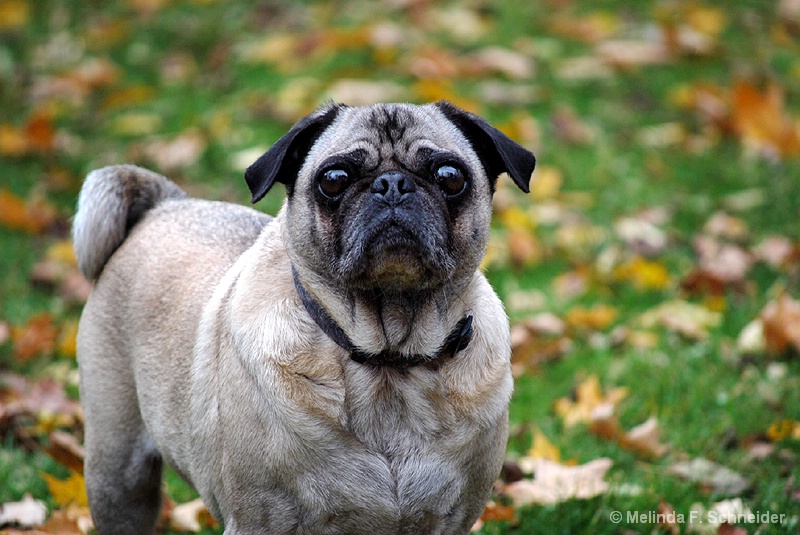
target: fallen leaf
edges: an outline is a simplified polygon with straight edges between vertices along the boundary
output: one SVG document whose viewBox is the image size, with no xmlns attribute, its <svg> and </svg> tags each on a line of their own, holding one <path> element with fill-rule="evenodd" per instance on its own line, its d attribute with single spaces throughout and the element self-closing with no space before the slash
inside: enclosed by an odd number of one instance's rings
<svg viewBox="0 0 800 535">
<path fill-rule="evenodd" d="M 631 450 L 646 457 L 656 458 L 661 457 L 669 451 L 669 446 L 660 442 L 660 430 L 658 421 L 655 417 L 651 417 L 643 423 L 633 428 L 619 438 L 619 442 L 620 446 L 626 449 Z"/>
<path fill-rule="evenodd" d="M 763 353 L 766 348 L 766 344 L 764 336 L 764 326 L 761 319 L 757 318 L 747 324 L 738 335 L 736 345 L 738 351 L 743 354 L 758 354 Z"/>
<path fill-rule="evenodd" d="M 583 145 L 592 143 L 596 137 L 595 129 L 579 118 L 574 109 L 565 105 L 559 105 L 552 113 L 551 120 L 555 136 L 560 140 L 569 144 Z M 541 172 L 537 170 L 537 181 L 541 180 Z M 532 185 L 535 186 L 536 182 Z"/>
<path fill-rule="evenodd" d="M 194 130 L 189 130 L 170 140 L 158 139 L 146 144 L 144 148 L 144 154 L 156 165 L 158 169 L 166 173 L 173 172 L 195 165 L 206 149 L 207 141 L 201 132 Z"/>
<path fill-rule="evenodd" d="M 611 327 L 618 317 L 618 310 L 614 307 L 603 304 L 596 304 L 589 308 L 578 306 L 572 308 L 566 313 L 565 318 L 566 323 L 573 329 L 581 330 L 585 329 L 597 331 L 606 330 Z"/>
<path fill-rule="evenodd" d="M 516 514 L 516 508 L 512 505 L 502 505 L 490 500 L 486 506 L 479 520 L 483 522 L 497 522 L 502 521 L 511 523 L 512 525 L 518 522 Z"/>
<path fill-rule="evenodd" d="M 782 419 L 770 425 L 766 434 L 770 441 L 777 442 L 789 438 L 796 439 L 800 439 L 800 421 L 786 419 Z"/>
<path fill-rule="evenodd" d="M 722 211 L 717 211 L 709 217 L 703 227 L 703 232 L 711 236 L 738 242 L 742 242 L 748 240 L 750 232 L 746 223 L 742 218 L 728 214 Z"/>
<path fill-rule="evenodd" d="M 702 489 L 715 494 L 736 496 L 740 495 L 749 488 L 750 482 L 738 473 L 718 463 L 702 458 L 696 458 L 689 461 L 678 462 L 668 467 L 667 472 L 692 482 L 699 484 Z"/>
<path fill-rule="evenodd" d="M 534 461 L 534 480 L 525 479 L 506 485 L 503 489 L 503 493 L 510 497 L 516 508 L 532 504 L 553 504 L 572 499 L 588 499 L 605 493 L 609 487 L 608 483 L 603 479 L 605 474 L 613 464 L 612 460 L 607 458 L 599 458 L 582 465 L 572 466 L 566 466 L 547 459 L 538 459 Z"/>
<path fill-rule="evenodd" d="M 665 266 L 659 262 L 645 259 L 637 255 L 616 267 L 613 271 L 613 276 L 616 280 L 630 282 L 636 290 L 642 291 L 663 290 L 669 287 L 671 283 L 671 278 Z"/>
<path fill-rule="evenodd" d="M 776 269 L 781 269 L 786 267 L 786 265 L 797 251 L 800 251 L 800 245 L 796 244 L 788 238 L 783 236 L 773 235 L 765 238 L 753 248 L 753 253 L 756 259 L 764 262 Z"/>
<path fill-rule="evenodd" d="M 678 517 L 673 506 L 667 502 L 663 498 L 659 500 L 656 512 L 659 527 L 661 528 L 659 532 L 663 531 L 672 535 L 679 535 L 681 532 L 681 528 L 677 521 Z"/>
<path fill-rule="evenodd" d="M 40 500 L 37 500 L 26 494 L 21 501 L 0 504 L 0 527 L 6 525 L 14 525 L 25 528 L 30 528 L 42 525 L 45 521 L 47 514 L 47 509 L 45 503 Z"/>
<path fill-rule="evenodd" d="M 52 534 L 63 535 L 88 535 L 94 526 L 88 507 L 76 505 L 74 503 L 64 508 L 53 511 L 46 523 L 41 528 L 43 532 Z"/>
<path fill-rule="evenodd" d="M 84 466 L 84 449 L 73 435 L 65 432 L 56 430 L 49 434 L 49 443 L 45 450 L 51 457 L 64 466 L 79 474 L 83 474 Z"/>
<path fill-rule="evenodd" d="M 567 398 L 560 398 L 555 402 L 554 409 L 557 415 L 561 417 L 566 427 L 570 427 L 579 423 L 591 423 L 593 411 L 599 406 L 606 404 L 615 406 L 627 396 L 628 389 L 620 387 L 611 389 L 604 394 L 597 375 L 593 374 L 577 385 L 574 400 Z"/>
<path fill-rule="evenodd" d="M 23 27 L 28 23 L 30 12 L 30 8 L 29 3 L 25 0 L 5 0 L 0 3 L 0 30 L 9 30 Z"/>
<path fill-rule="evenodd" d="M 382 80 L 339 79 L 326 90 L 329 99 L 339 103 L 356 106 L 369 105 L 381 102 L 390 102 L 407 100 L 406 91 L 402 86 L 394 82 Z"/>
<path fill-rule="evenodd" d="M 637 322 L 641 327 L 650 328 L 660 326 L 694 340 L 702 340 L 708 337 L 709 329 L 719 326 L 722 320 L 722 315 L 718 312 L 711 311 L 704 306 L 676 299 L 661 304 L 639 316 Z"/>
<path fill-rule="evenodd" d="M 22 362 L 27 361 L 39 355 L 50 355 L 54 353 L 59 333 L 59 329 L 55 324 L 53 315 L 46 313 L 41 313 L 31 317 L 25 325 L 12 327 L 13 352 L 16 359 Z"/>
<path fill-rule="evenodd" d="M 88 499 L 86 493 L 84 478 L 81 474 L 71 469 L 70 474 L 67 479 L 63 480 L 57 478 L 49 474 L 42 472 L 40 474 L 47 484 L 49 490 L 55 502 L 61 506 L 64 507 L 74 504 L 81 507 L 88 507 Z"/>
<path fill-rule="evenodd" d="M 198 499 L 192 501 L 174 506 L 170 515 L 170 529 L 178 531 L 197 533 L 204 529 L 218 527 L 202 499 Z"/>
<path fill-rule="evenodd" d="M 0 189 L 0 225 L 13 230 L 19 230 L 34 234 L 41 234 L 56 221 L 56 209 L 41 196 L 34 194 L 30 199 L 25 200 L 5 189 Z"/>
<path fill-rule="evenodd" d="M 464 58 L 462 70 L 469 75 L 479 77 L 486 77 L 501 74 L 511 79 L 521 80 L 531 78 L 534 73 L 533 63 L 531 58 L 519 52 L 496 46 L 491 46 L 482 49 Z"/>
<path fill-rule="evenodd" d="M 597 56 L 603 61 L 615 67 L 622 68 L 629 68 L 647 65 L 654 65 L 666 63 L 669 59 L 669 52 L 662 43 L 658 42 L 631 40 L 610 40 L 600 43 L 595 50 Z"/>
<path fill-rule="evenodd" d="M 767 350 L 775 354 L 781 354 L 790 348 L 796 351 L 800 351 L 800 301 L 793 299 L 787 294 L 782 294 L 775 300 L 767 304 L 761 313 L 760 318 L 763 324 L 763 330 L 764 340 Z"/>
<path fill-rule="evenodd" d="M 614 228 L 616 234 L 625 244 L 630 249 L 637 255 L 642 255 L 646 257 L 652 257 L 663 252 L 668 244 L 668 240 L 666 232 L 657 225 L 643 217 L 625 217 L 615 221 Z M 655 278 L 668 278 L 668 275 L 662 273 Z M 650 278 L 656 275 L 651 273 Z"/>
<path fill-rule="evenodd" d="M 532 447 L 526 452 L 526 457 L 533 459 L 544 459 L 559 462 L 560 460 L 560 453 L 558 449 L 537 426 L 533 431 Z"/>
<path fill-rule="evenodd" d="M 746 81 L 739 81 L 734 85 L 732 97 L 732 123 L 745 148 L 759 155 L 779 159 L 800 154 L 800 128 L 788 114 L 785 108 L 784 97 L 784 90 L 774 81 L 769 82 L 763 90 Z"/>
</svg>

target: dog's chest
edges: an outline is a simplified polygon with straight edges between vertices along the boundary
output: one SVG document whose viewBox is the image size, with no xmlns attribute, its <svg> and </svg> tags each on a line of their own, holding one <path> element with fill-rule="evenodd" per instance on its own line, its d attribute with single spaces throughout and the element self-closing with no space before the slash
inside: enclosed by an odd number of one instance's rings
<svg viewBox="0 0 800 535">
<path fill-rule="evenodd" d="M 347 429 L 368 449 L 385 458 L 390 470 L 401 510 L 415 510 L 436 508 L 440 514 L 452 507 L 445 496 L 457 497 L 463 484 L 464 460 L 476 430 L 458 419 L 436 372 L 420 369 L 405 370 L 360 367 L 353 374 L 346 373 L 345 411 Z"/>
</svg>

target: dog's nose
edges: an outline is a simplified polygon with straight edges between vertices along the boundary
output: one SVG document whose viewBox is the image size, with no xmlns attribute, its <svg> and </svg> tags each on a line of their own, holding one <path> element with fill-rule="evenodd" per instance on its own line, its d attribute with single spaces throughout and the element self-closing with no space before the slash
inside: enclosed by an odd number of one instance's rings
<svg viewBox="0 0 800 535">
<path fill-rule="evenodd" d="M 380 175 L 374 180 L 371 188 L 371 192 L 389 204 L 395 206 L 399 204 L 411 194 L 416 191 L 416 185 L 413 179 L 405 173 L 398 171 L 390 171 Z"/>
</svg>

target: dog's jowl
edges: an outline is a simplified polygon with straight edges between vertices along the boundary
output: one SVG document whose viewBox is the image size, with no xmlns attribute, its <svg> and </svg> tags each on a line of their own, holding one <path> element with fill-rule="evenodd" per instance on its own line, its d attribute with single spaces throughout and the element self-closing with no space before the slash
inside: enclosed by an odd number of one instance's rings
<svg viewBox="0 0 800 535">
<path fill-rule="evenodd" d="M 245 177 L 255 203 L 280 181 L 288 192 L 282 208 L 274 218 L 243 206 L 191 198 L 167 178 L 133 165 L 111 166 L 90 173 L 82 189 L 74 225 L 74 241 L 80 268 L 95 285 L 81 319 L 78 340 L 80 388 L 86 423 L 86 482 L 93 519 L 100 534 L 146 534 L 154 531 L 161 504 L 161 470 L 165 462 L 195 488 L 228 534 L 466 534 L 482 511 L 501 466 L 507 438 L 507 408 L 512 388 L 508 321 L 500 301 L 478 268 L 487 246 L 493 191 L 503 172 L 526 192 L 535 163 L 534 156 L 478 117 L 444 102 L 422 106 L 390 104 L 365 107 L 327 106 L 300 121 L 247 170 Z"/>
</svg>

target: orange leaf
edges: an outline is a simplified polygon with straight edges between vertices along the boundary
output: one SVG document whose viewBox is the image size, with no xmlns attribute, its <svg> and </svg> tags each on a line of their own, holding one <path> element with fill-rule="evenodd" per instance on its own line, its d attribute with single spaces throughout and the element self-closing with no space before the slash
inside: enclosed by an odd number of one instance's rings
<svg viewBox="0 0 800 535">
<path fill-rule="evenodd" d="M 34 150 L 45 152 L 52 150 L 54 145 L 55 137 L 55 133 L 51 117 L 47 113 L 37 112 L 28 120 L 25 129 L 25 133 L 29 147 Z"/>
<path fill-rule="evenodd" d="M 763 92 L 748 82 L 738 81 L 733 88 L 733 126 L 747 148 L 755 149 L 758 153 L 776 157 L 794 156 L 800 154 L 800 133 L 785 109 L 783 90 L 774 82 L 770 82 Z"/>
<path fill-rule="evenodd" d="M 600 304 L 596 304 L 590 308 L 580 307 L 574 307 L 567 312 L 565 319 L 568 325 L 575 329 L 605 330 L 613 324 L 617 318 L 618 314 L 617 309 L 608 305 Z"/>
<path fill-rule="evenodd" d="M 35 234 L 42 233 L 54 222 L 56 215 L 55 209 L 42 198 L 36 197 L 26 201 L 5 189 L 0 189 L 0 225 L 13 230 L 20 230 Z"/>
<path fill-rule="evenodd" d="M 773 353 L 782 353 L 790 347 L 796 351 L 800 351 L 800 302 L 787 295 L 783 294 L 765 307 L 761 314 L 763 326 L 765 344 L 768 350 Z"/>
<path fill-rule="evenodd" d="M 49 355 L 54 352 L 59 333 L 59 329 L 54 323 L 54 319 L 52 315 L 48 313 L 41 313 L 32 317 L 24 326 L 12 328 L 13 349 L 15 357 L 19 360 L 24 362 L 38 355 Z"/>
<path fill-rule="evenodd" d="M 502 505 L 498 504 L 493 501 L 489 501 L 486 506 L 485 509 L 480 518 L 480 520 L 484 522 L 495 521 L 504 521 L 512 523 L 512 524 L 517 522 L 516 509 L 513 505 Z"/>
</svg>

